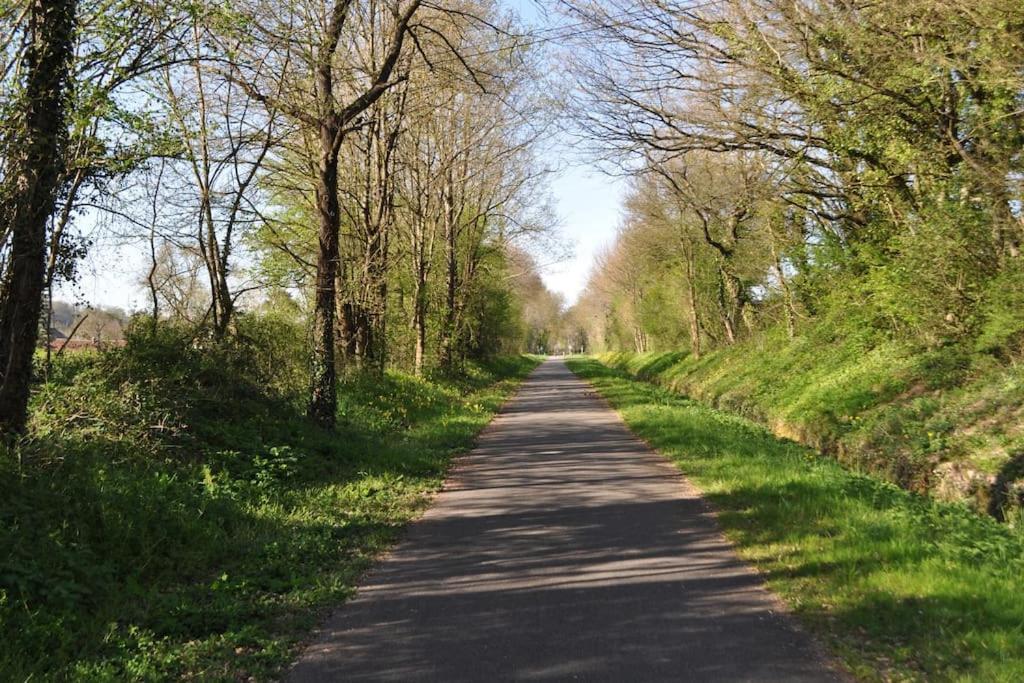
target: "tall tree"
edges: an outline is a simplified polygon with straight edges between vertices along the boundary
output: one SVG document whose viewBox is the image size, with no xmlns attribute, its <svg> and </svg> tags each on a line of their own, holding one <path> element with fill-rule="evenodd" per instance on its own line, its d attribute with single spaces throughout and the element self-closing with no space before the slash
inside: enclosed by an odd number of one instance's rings
<svg viewBox="0 0 1024 683">
<path fill-rule="evenodd" d="M 66 133 L 65 115 L 76 18 L 76 0 L 33 0 L 29 7 L 26 47 L 19 70 L 24 74 L 24 87 L 17 99 L 16 120 L 7 128 L 3 148 L 8 159 L 3 178 L 3 193 L 0 197 L 0 230 L 10 237 L 9 260 L 0 296 L 0 431 L 13 435 L 24 429 L 46 270 L 46 226 L 54 208 L 55 192 L 62 171 L 63 147 Z"/>
<path fill-rule="evenodd" d="M 257 100 L 315 132 L 316 152 L 314 193 L 317 227 L 316 275 L 313 314 L 311 394 L 308 409 L 309 417 L 329 429 L 336 423 L 337 399 L 336 395 L 335 324 L 341 219 L 338 176 L 340 148 L 356 119 L 396 83 L 393 77 L 421 0 L 396 0 L 387 4 L 391 25 L 379 27 L 390 37 L 375 70 L 359 79 L 339 52 L 347 24 L 359 6 L 355 0 L 335 0 L 325 8 L 312 4 L 283 13 L 258 5 L 245 30 L 253 29 L 258 40 L 248 43 L 245 61 L 236 60 L 231 76 Z M 280 17 L 268 24 L 263 23 L 274 17 Z"/>
</svg>

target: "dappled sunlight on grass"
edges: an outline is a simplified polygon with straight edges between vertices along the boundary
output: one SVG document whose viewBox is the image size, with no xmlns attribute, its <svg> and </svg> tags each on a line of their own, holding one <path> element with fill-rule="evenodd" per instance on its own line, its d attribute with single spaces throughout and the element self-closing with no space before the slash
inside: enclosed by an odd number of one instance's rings
<svg viewBox="0 0 1024 683">
<path fill-rule="evenodd" d="M 475 436 L 536 361 L 525 358 L 470 368 L 469 378 L 426 381 L 398 373 L 342 380 L 338 433 L 326 433 L 305 420 L 292 405 L 227 380 L 214 358 L 122 368 L 139 360 L 126 353 L 84 361 L 72 358 L 36 396 L 51 412 L 38 417 L 29 459 L 20 469 L 11 457 L 0 460 L 0 679 L 46 678 L 103 680 L 268 679 L 290 661 L 298 644 L 326 609 L 342 603 L 375 555 L 388 547 L 441 484 L 452 454 L 470 447 Z M 152 428 L 166 415 L 166 427 Z"/>
</svg>

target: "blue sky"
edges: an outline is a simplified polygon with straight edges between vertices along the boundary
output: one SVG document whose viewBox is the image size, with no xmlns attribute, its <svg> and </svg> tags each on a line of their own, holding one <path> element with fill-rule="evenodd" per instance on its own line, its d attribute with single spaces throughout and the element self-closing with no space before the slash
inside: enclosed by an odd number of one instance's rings
<svg viewBox="0 0 1024 683">
<path fill-rule="evenodd" d="M 594 172 L 584 165 L 574 165 L 565 170 L 552 184 L 552 194 L 557 212 L 561 220 L 559 231 L 563 238 L 573 246 L 574 254 L 570 260 L 546 267 L 542 274 L 549 289 L 560 292 L 569 304 L 573 303 L 583 289 L 596 252 L 613 240 L 619 222 L 624 180 Z"/>
<path fill-rule="evenodd" d="M 563 169 L 552 181 L 550 191 L 559 220 L 558 234 L 572 249 L 572 257 L 559 263 L 543 264 L 542 274 L 548 287 L 562 294 L 570 305 L 574 302 L 584 287 L 595 253 L 613 240 L 619 222 L 624 180 L 602 174 L 574 155 L 571 141 L 556 139 L 539 161 L 550 167 Z M 149 258 L 140 246 L 120 246 L 110 241 L 98 239 L 80 270 L 80 278 L 74 289 L 63 287 L 54 294 L 60 299 L 134 310 L 145 306 L 146 297 L 138 283 Z M 533 0 L 504 0 L 509 7 L 518 12 L 527 21 L 543 24 Z"/>
</svg>

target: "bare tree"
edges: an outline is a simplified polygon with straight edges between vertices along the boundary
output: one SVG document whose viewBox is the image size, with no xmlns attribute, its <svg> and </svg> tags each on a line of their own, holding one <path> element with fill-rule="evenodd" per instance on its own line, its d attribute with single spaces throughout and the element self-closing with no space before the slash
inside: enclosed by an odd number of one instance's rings
<svg viewBox="0 0 1024 683">
<path fill-rule="evenodd" d="M 167 68 L 162 73 L 159 96 L 165 100 L 168 117 L 180 136 L 185 188 L 163 199 L 169 204 L 180 206 L 183 213 L 192 214 L 192 237 L 205 266 L 211 294 L 209 312 L 215 337 L 223 337 L 232 321 L 237 293 L 232 284 L 233 257 L 239 237 L 259 218 L 258 180 L 277 137 L 276 112 L 264 110 L 251 96 L 212 66 L 218 58 L 206 29 L 201 25 L 202 17 L 195 15 L 192 21 L 192 42 L 188 49 L 188 64 L 178 69 Z M 195 196 L 193 202 L 184 202 L 191 195 Z"/>
</svg>

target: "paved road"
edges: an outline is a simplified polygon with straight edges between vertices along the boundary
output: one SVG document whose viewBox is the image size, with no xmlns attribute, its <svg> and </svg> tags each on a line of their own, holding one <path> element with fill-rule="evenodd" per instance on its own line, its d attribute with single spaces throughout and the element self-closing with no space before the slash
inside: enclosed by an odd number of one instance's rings
<svg viewBox="0 0 1024 683">
<path fill-rule="evenodd" d="M 356 597 L 339 610 L 290 672 L 290 681 L 488 681 L 511 680 L 651 681 L 840 681 L 818 655 L 812 641 L 779 612 L 777 603 L 719 533 L 704 504 L 673 467 L 629 433 L 619 418 L 557 359 L 539 366 L 457 469 L 427 514 L 412 526 L 405 540 L 367 576 Z"/>
</svg>

